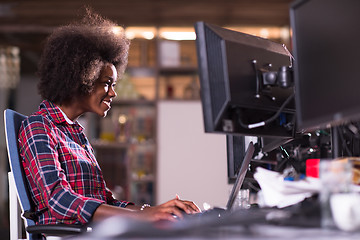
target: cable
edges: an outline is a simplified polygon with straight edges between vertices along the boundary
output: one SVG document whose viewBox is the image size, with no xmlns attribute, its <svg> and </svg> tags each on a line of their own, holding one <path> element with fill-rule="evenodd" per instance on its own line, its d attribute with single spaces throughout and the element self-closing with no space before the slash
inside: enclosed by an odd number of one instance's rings
<svg viewBox="0 0 360 240">
<path fill-rule="evenodd" d="M 251 129 L 259 127 L 264 126 L 277 119 L 279 115 L 280 115 L 282 111 L 289 102 L 294 98 L 295 94 L 293 93 L 287 98 L 277 112 L 271 117 L 264 121 L 256 123 L 250 124 L 244 124 L 239 117 L 238 121 L 241 127 L 249 129 Z"/>
</svg>

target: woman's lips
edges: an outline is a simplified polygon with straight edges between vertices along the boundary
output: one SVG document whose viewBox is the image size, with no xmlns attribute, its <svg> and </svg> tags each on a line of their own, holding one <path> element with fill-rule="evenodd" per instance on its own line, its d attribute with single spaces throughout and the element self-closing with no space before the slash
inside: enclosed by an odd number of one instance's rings
<svg viewBox="0 0 360 240">
<path fill-rule="evenodd" d="M 105 104 L 110 110 L 111 106 L 111 100 L 104 100 L 101 102 L 105 103 Z"/>
</svg>

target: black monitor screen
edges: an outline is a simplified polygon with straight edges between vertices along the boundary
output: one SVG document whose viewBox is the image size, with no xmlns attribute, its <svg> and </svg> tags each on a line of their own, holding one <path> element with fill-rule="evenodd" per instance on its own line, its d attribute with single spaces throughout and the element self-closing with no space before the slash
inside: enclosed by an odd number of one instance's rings
<svg viewBox="0 0 360 240">
<path fill-rule="evenodd" d="M 360 66 L 360 0 L 302 0 L 294 2 L 291 6 L 290 11 L 291 26 L 293 35 L 294 74 L 296 97 L 297 124 L 299 129 L 311 130 L 333 126 L 360 118 L 360 76 L 359 72 Z"/>
<path fill-rule="evenodd" d="M 199 21 L 195 26 L 200 82 L 202 106 L 204 118 L 205 132 L 210 132 L 254 136 L 293 137 L 293 130 L 295 107 L 295 101 L 290 97 L 294 95 L 291 80 L 278 81 L 280 75 L 284 75 L 291 64 L 291 55 L 283 45 L 258 37 L 231 30 Z"/>
</svg>

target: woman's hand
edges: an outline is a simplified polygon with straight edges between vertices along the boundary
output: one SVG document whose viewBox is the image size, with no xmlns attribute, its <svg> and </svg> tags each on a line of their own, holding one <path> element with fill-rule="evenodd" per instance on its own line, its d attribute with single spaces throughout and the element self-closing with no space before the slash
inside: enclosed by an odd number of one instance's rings
<svg viewBox="0 0 360 240">
<path fill-rule="evenodd" d="M 193 214 L 201 212 L 201 211 L 198 207 L 194 202 L 185 200 L 181 200 L 178 195 L 175 198 L 167 202 L 157 206 L 147 207 L 146 207 L 141 211 L 139 211 L 144 220 L 156 221 L 163 220 L 175 221 L 177 217 L 181 219 L 183 218 L 183 214 Z"/>
<path fill-rule="evenodd" d="M 184 214 L 192 214 L 197 213 L 202 211 L 198 207 L 194 202 L 180 199 L 178 195 L 175 198 L 167 202 L 157 206 L 147 207 L 143 208 L 143 210 L 140 210 L 140 207 L 135 205 L 129 205 L 125 208 L 118 207 L 105 204 L 100 205 L 95 212 L 93 216 L 93 220 L 97 221 L 114 216 L 119 216 L 128 217 L 139 220 L 153 222 L 164 220 L 175 221 L 179 218 L 182 219 Z"/>
</svg>

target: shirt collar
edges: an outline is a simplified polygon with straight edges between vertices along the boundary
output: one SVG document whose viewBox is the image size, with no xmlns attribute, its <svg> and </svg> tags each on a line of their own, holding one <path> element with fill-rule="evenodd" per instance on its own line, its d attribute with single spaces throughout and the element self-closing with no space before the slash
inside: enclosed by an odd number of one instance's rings
<svg viewBox="0 0 360 240">
<path fill-rule="evenodd" d="M 79 127 L 82 128 L 82 127 L 76 120 L 75 122 L 71 121 L 61 109 L 55 104 L 54 103 L 47 100 L 43 100 L 39 108 L 41 109 L 45 109 L 53 120 L 58 124 L 67 123 L 70 125 L 74 125 Z"/>
<path fill-rule="evenodd" d="M 65 118 L 66 122 L 70 124 L 70 125 L 73 124 L 74 124 L 74 122 L 68 118 L 66 114 L 60 109 L 62 108 L 59 108 L 60 112 L 62 113 L 64 118 Z"/>
</svg>

